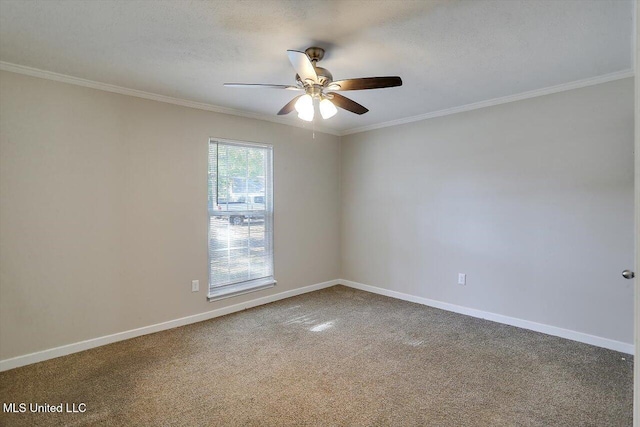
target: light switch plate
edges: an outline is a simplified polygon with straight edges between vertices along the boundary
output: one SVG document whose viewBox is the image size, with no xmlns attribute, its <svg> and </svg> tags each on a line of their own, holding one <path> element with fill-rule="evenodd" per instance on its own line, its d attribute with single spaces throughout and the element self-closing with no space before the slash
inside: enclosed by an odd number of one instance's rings
<svg viewBox="0 0 640 427">
<path fill-rule="evenodd" d="M 192 280 L 191 287 L 192 285 L 192 292 L 198 292 L 199 290 L 199 280 Z"/>
</svg>

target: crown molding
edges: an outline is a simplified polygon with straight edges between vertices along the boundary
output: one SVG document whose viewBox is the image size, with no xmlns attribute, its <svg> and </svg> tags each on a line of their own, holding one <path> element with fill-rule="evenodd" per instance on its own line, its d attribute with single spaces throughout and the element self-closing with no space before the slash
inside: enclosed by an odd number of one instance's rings
<svg viewBox="0 0 640 427">
<path fill-rule="evenodd" d="M 311 129 L 308 124 L 295 121 L 290 121 L 281 117 L 243 111 L 206 103 L 196 102 L 95 81 L 11 63 L 0 61 L 0 70 L 66 83 L 104 91 L 146 99 L 208 111 L 276 123 L 306 129 Z M 450 108 L 409 117 L 340 131 L 322 126 L 315 125 L 315 131 L 338 136 L 342 136 L 410 123 L 507 103 L 595 85 L 634 76 L 634 69 L 629 69 L 599 76 L 506 96 Z"/>
<path fill-rule="evenodd" d="M 345 130 L 340 133 L 341 136 L 410 123 L 414 122 L 478 109 L 537 97 L 561 92 L 595 85 L 626 78 L 634 77 L 634 69 L 625 70 L 591 78 L 585 79 L 520 93 L 450 108 L 414 116 Z"/>
<path fill-rule="evenodd" d="M 243 111 L 206 103 L 197 102 L 114 85 L 90 80 L 31 67 L 0 61 L 0 70 L 76 85 L 109 92 L 187 107 L 197 109 L 276 123 L 310 130 L 311 126 L 307 124 L 296 121 L 291 121 L 281 117 Z M 323 126 L 319 126 L 315 124 L 314 131 L 340 136 L 340 132 Z"/>
</svg>

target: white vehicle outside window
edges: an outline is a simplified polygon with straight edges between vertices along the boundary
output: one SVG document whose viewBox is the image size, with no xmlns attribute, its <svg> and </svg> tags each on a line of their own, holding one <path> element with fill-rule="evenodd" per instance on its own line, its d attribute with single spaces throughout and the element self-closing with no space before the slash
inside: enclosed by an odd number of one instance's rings
<svg viewBox="0 0 640 427">
<path fill-rule="evenodd" d="M 216 300 L 272 287 L 276 284 L 273 275 L 273 234 L 272 145 L 229 141 L 211 138 L 209 144 L 209 300 Z"/>
</svg>

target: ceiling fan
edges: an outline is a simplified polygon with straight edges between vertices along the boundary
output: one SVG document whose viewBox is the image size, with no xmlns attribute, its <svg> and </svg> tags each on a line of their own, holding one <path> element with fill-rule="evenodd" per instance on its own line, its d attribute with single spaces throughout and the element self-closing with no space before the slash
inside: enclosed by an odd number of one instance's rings
<svg viewBox="0 0 640 427">
<path fill-rule="evenodd" d="M 340 91 L 374 89 L 401 86 L 403 81 L 397 76 L 359 78 L 333 81 L 333 75 L 326 69 L 316 65 L 324 56 L 324 49 L 317 47 L 310 47 L 303 52 L 292 50 L 287 51 L 288 57 L 296 72 L 296 85 L 254 84 L 232 83 L 225 83 L 224 86 L 246 88 L 265 88 L 282 89 L 296 91 L 304 91 L 304 93 L 295 97 L 279 111 L 277 115 L 284 115 L 296 110 L 300 119 L 311 122 L 314 118 L 315 106 L 317 102 L 322 118 L 327 119 L 333 117 L 337 112 L 336 106 L 357 114 L 362 115 L 370 110 L 354 101 L 338 93 Z"/>
</svg>

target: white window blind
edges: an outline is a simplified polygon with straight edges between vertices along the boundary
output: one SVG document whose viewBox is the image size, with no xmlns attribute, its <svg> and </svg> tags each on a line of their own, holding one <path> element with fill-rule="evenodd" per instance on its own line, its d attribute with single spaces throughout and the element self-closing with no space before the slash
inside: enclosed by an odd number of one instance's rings
<svg viewBox="0 0 640 427">
<path fill-rule="evenodd" d="M 273 244 L 272 147 L 268 145 L 244 143 L 210 139 L 209 144 L 209 276 L 209 299 L 214 300 L 224 298 L 270 287 L 275 285 L 273 274 Z"/>
</svg>

